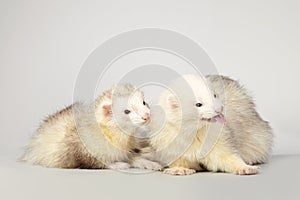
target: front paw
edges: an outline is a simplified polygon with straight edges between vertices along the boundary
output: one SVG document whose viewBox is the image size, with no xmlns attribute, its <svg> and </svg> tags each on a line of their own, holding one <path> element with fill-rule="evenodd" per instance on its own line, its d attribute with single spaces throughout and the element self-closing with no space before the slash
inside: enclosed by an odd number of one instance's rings
<svg viewBox="0 0 300 200">
<path fill-rule="evenodd" d="M 159 163 L 155 162 L 145 159 L 140 159 L 136 160 L 133 164 L 133 167 L 143 169 L 147 169 L 152 170 L 159 171 L 163 168 L 162 167 Z"/>
<path fill-rule="evenodd" d="M 130 164 L 129 164 L 125 162 L 114 162 L 116 163 L 111 163 L 108 167 L 111 169 L 120 170 L 125 169 L 129 169 L 130 168 Z"/>
<path fill-rule="evenodd" d="M 190 175 L 197 172 L 195 171 L 197 170 L 187 168 L 179 167 L 175 167 L 171 168 L 168 168 L 163 171 L 163 173 L 171 175 L 177 175 L 181 176 L 186 175 Z"/>
<path fill-rule="evenodd" d="M 235 174 L 238 175 L 251 175 L 259 173 L 259 171 L 260 167 L 256 166 L 244 165 L 246 166 L 241 167 L 235 171 Z"/>
</svg>

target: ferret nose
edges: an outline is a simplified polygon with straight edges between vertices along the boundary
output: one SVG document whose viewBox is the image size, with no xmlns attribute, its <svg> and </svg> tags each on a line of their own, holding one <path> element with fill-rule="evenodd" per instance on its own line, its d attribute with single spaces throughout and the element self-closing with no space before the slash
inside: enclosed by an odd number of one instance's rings
<svg viewBox="0 0 300 200">
<path fill-rule="evenodd" d="M 143 117 L 141 118 L 146 121 L 150 119 L 150 113 L 145 113 Z"/>
<path fill-rule="evenodd" d="M 216 109 L 215 110 L 216 113 L 222 113 L 223 111 L 223 106 L 221 106 Z"/>
</svg>

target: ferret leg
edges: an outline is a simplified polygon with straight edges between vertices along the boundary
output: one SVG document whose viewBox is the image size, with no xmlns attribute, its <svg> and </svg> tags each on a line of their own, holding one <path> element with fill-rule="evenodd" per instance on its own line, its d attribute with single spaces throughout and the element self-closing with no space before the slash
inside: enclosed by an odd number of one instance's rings
<svg viewBox="0 0 300 200">
<path fill-rule="evenodd" d="M 194 169 L 200 169 L 200 165 L 199 164 L 191 163 L 186 160 L 182 158 L 180 158 L 174 162 L 168 166 L 170 167 L 166 169 L 163 172 L 163 173 L 171 175 L 179 175 L 181 176 L 186 175 L 190 175 L 196 173 L 196 170 Z"/>
<path fill-rule="evenodd" d="M 146 169 L 158 171 L 162 169 L 162 167 L 159 163 L 140 157 L 136 157 L 138 158 L 134 158 L 134 160 L 132 162 L 132 167 L 144 169 Z"/>
<path fill-rule="evenodd" d="M 163 173 L 171 175 L 179 175 L 181 176 L 186 175 L 190 175 L 196 173 L 196 170 L 182 167 L 170 167 L 172 168 L 168 168 L 163 171 Z"/>
<path fill-rule="evenodd" d="M 219 146 L 219 147 L 213 149 L 210 153 L 204 160 L 206 166 L 208 170 L 215 171 L 222 171 L 232 173 L 239 175 L 250 175 L 259 173 L 259 168 L 260 167 L 256 166 L 247 165 L 237 153 L 233 151 L 229 148 Z"/>
<path fill-rule="evenodd" d="M 113 163 L 112 163 L 108 165 L 108 168 L 118 170 L 122 169 L 126 169 L 130 168 L 130 164 L 129 164 L 125 162 L 115 162 Z"/>
</svg>

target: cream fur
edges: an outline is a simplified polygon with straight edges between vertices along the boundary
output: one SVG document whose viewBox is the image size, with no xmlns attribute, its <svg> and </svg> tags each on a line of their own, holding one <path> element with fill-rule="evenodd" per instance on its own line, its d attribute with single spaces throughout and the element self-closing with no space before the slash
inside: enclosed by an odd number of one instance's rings
<svg viewBox="0 0 300 200">
<path fill-rule="evenodd" d="M 249 138 L 241 135 L 243 133 L 237 133 L 239 127 L 229 126 L 233 121 L 246 120 L 246 118 L 241 119 L 236 115 L 228 118 L 228 124 L 223 125 L 217 122 L 212 122 L 212 118 L 220 113 L 224 114 L 222 100 L 214 97 L 214 89 L 216 85 L 210 83 L 207 79 L 194 75 L 186 75 L 171 83 L 170 88 L 176 93 L 176 97 L 168 90 L 164 91 L 160 97 L 159 104 L 165 111 L 165 116 L 158 114 L 152 113 L 152 122 L 149 126 L 153 130 L 150 137 L 150 145 L 154 150 L 146 155 L 153 157 L 166 166 L 171 167 L 164 170 L 164 173 L 175 175 L 185 175 L 195 173 L 197 171 L 203 170 L 202 166 L 211 171 L 220 171 L 243 175 L 244 174 L 254 174 L 258 173 L 258 167 L 246 164 L 244 160 L 245 158 L 243 152 L 248 150 L 250 155 L 254 154 L 255 149 L 248 148 L 245 140 Z M 236 96 L 236 101 L 242 100 L 237 104 L 229 104 L 225 101 L 225 107 L 232 106 L 240 106 L 240 110 L 250 106 L 243 101 L 246 96 Z M 253 139 L 253 143 L 260 145 L 269 150 L 270 148 L 270 139 L 265 141 L 262 139 Z M 262 135 L 270 133 L 265 131 L 265 127 L 263 122 L 251 130 L 261 131 Z M 165 123 L 162 129 L 157 128 L 157 124 L 164 119 Z M 199 102 L 204 104 L 199 108 L 194 105 Z M 261 157 L 265 158 L 268 156 L 269 151 Z M 253 160 L 246 160 L 250 164 L 254 163 Z M 265 161 L 265 159 L 258 158 L 258 160 Z M 219 92 L 216 87 L 216 92 Z"/>
<path fill-rule="evenodd" d="M 85 105 L 81 103 L 76 103 L 50 116 L 44 121 L 33 135 L 24 155 L 22 159 L 30 163 L 47 167 L 68 168 L 102 168 L 123 169 L 132 166 L 139 167 L 142 162 L 141 168 L 156 169 L 162 167 L 158 164 L 151 161 L 146 162 L 144 159 L 139 157 L 134 151 L 139 145 L 135 139 L 135 134 L 139 134 L 139 130 L 147 123 L 150 112 L 148 105 L 144 103 L 144 96 L 142 91 L 128 84 L 125 84 L 112 87 L 95 100 L 95 104 Z M 125 109 L 131 110 L 129 114 L 124 113 Z"/>
<path fill-rule="evenodd" d="M 255 105 L 253 100 L 248 91 L 236 81 L 224 76 L 214 75 L 207 77 L 218 96 L 221 100 L 225 106 L 226 110 L 225 110 L 227 121 L 227 126 L 232 130 L 239 153 L 246 163 L 251 164 L 255 164 L 264 163 L 268 160 L 270 153 L 272 149 L 273 141 L 273 135 L 272 130 L 270 126 L 267 122 L 263 120 L 255 109 Z"/>
</svg>

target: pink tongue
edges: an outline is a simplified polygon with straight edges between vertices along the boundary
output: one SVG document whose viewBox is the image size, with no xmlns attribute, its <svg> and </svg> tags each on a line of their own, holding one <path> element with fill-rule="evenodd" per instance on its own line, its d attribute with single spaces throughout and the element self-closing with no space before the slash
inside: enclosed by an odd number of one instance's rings
<svg viewBox="0 0 300 200">
<path fill-rule="evenodd" d="M 226 120 L 223 114 L 220 114 L 216 116 L 213 118 L 219 122 L 219 123 L 226 124 Z"/>
</svg>

